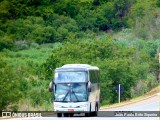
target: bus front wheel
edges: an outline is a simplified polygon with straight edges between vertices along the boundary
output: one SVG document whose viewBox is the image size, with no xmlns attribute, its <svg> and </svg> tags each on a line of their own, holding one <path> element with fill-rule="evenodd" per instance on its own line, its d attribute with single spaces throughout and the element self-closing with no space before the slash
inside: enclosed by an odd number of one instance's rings
<svg viewBox="0 0 160 120">
<path fill-rule="evenodd" d="M 89 117 L 90 115 L 90 111 L 89 113 L 85 113 L 85 117 Z"/>
</svg>

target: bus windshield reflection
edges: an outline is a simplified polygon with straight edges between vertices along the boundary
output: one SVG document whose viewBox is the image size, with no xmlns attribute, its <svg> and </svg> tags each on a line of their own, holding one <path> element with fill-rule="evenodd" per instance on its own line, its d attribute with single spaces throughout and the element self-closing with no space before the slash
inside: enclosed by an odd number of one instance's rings
<svg viewBox="0 0 160 120">
<path fill-rule="evenodd" d="M 62 84 L 56 84 L 55 87 L 55 101 L 64 102 L 82 102 L 87 101 L 87 83 L 75 83 L 69 84 L 66 83 Z"/>
</svg>

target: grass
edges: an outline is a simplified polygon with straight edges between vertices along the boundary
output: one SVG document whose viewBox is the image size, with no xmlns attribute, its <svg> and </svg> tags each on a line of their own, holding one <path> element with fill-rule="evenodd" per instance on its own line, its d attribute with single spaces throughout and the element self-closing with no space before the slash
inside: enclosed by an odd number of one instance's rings
<svg viewBox="0 0 160 120">
<path fill-rule="evenodd" d="M 33 106 L 30 100 L 31 99 L 22 99 L 19 101 L 19 105 L 17 106 L 19 106 L 18 111 L 53 111 L 53 103 L 48 101 L 44 101 L 43 104 L 39 105 L 37 105 Z"/>
<path fill-rule="evenodd" d="M 9 63 L 9 65 L 15 66 L 20 65 L 24 65 L 31 62 L 32 63 L 38 65 L 39 65 L 46 61 L 46 60 L 51 54 L 53 50 L 62 46 L 62 44 L 60 43 L 57 43 L 53 44 L 47 44 L 39 45 L 35 47 L 31 47 L 27 49 L 23 50 L 16 51 L 12 51 L 6 50 L 7 56 L 3 57 L 5 58 L 3 59 Z"/>
<path fill-rule="evenodd" d="M 130 100 L 124 101 L 120 103 L 116 103 L 111 105 L 107 105 L 101 106 L 102 110 L 104 108 L 108 108 L 115 107 L 122 106 L 129 103 L 141 101 L 141 100 L 145 99 L 150 96 L 154 95 L 158 93 L 160 93 L 160 86 L 157 87 L 148 92 L 144 95 L 139 97 L 134 98 Z"/>
</svg>

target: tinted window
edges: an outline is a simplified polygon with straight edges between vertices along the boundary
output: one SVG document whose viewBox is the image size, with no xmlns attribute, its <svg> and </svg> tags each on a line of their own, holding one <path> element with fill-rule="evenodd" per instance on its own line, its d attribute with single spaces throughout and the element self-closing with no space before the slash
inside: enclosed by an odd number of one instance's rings
<svg viewBox="0 0 160 120">
<path fill-rule="evenodd" d="M 98 81 L 98 71 L 89 71 L 90 75 L 90 81 L 93 83 L 97 83 Z"/>
</svg>

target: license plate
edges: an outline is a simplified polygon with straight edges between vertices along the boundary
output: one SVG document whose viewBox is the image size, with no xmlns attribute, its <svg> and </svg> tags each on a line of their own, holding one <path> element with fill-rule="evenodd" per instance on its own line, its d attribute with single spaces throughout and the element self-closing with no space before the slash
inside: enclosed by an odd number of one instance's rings
<svg viewBox="0 0 160 120">
<path fill-rule="evenodd" d="M 68 111 L 73 112 L 75 110 L 73 109 L 68 109 Z"/>
</svg>

